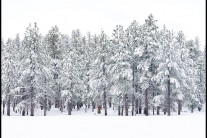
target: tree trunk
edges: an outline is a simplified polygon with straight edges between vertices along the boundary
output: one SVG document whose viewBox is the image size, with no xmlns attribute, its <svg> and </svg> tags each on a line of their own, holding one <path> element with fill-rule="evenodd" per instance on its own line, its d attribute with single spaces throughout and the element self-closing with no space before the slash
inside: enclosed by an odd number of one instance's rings
<svg viewBox="0 0 207 138">
<path fill-rule="evenodd" d="M 58 97 L 60 96 L 57 96 L 55 102 L 55 108 L 59 108 L 60 104 L 59 106 L 60 103 L 58 102 L 60 102 Z"/>
<path fill-rule="evenodd" d="M 61 99 L 60 102 L 60 108 L 62 114 L 63 112 L 64 107 L 63 103 L 63 99 Z"/>
<path fill-rule="evenodd" d="M 3 113 L 4 115 L 5 107 L 5 101 L 3 101 Z"/>
<path fill-rule="evenodd" d="M 168 89 L 167 102 L 167 111 L 169 117 L 170 115 L 170 101 L 171 103 L 170 96 L 170 76 L 168 74 Z"/>
<path fill-rule="evenodd" d="M 145 105 L 144 112 L 147 117 L 148 115 L 148 89 L 145 89 Z"/>
<path fill-rule="evenodd" d="M 98 105 L 98 114 L 101 114 L 101 105 Z"/>
<path fill-rule="evenodd" d="M 154 112 L 155 108 L 153 104 L 153 106 L 153 114 L 154 116 Z M 154 98 L 154 91 L 153 93 L 153 100 Z"/>
<path fill-rule="evenodd" d="M 157 115 L 159 115 L 159 112 L 160 108 L 161 107 L 157 106 Z"/>
<path fill-rule="evenodd" d="M 77 110 L 78 111 L 79 110 L 79 106 L 78 102 L 76 102 Z"/>
<path fill-rule="evenodd" d="M 10 95 L 8 96 L 7 105 L 7 116 L 10 116 Z"/>
<path fill-rule="evenodd" d="M 153 105 L 153 107 L 153 114 L 154 116 L 154 111 L 155 109 Z"/>
<path fill-rule="evenodd" d="M 25 116 L 25 109 L 23 109 L 22 114 L 22 116 Z"/>
<path fill-rule="evenodd" d="M 139 98 L 139 114 L 142 114 L 142 98 Z M 140 88 L 140 94 L 142 94 L 142 90 Z"/>
<path fill-rule="evenodd" d="M 135 115 L 138 114 L 138 98 L 136 98 L 135 101 Z M 138 85 L 135 85 L 135 93 L 138 93 Z"/>
<path fill-rule="evenodd" d="M 44 116 L 46 116 L 47 106 L 47 101 L 46 96 L 45 94 L 44 105 Z"/>
<path fill-rule="evenodd" d="M 168 109 L 164 108 L 163 112 L 164 110 L 164 115 L 166 115 L 166 110 Z"/>
<path fill-rule="evenodd" d="M 32 102 L 31 101 L 31 105 L 30 116 L 34 116 L 34 106 Z"/>
<path fill-rule="evenodd" d="M 118 116 L 120 116 L 120 104 L 118 107 Z"/>
<path fill-rule="evenodd" d="M 128 98 L 126 93 L 125 95 L 125 99 L 124 97 L 125 101 L 125 115 L 128 116 Z"/>
<path fill-rule="evenodd" d="M 107 109 L 106 96 L 106 86 L 104 86 L 104 104 L 105 112 L 105 116 L 107 116 Z M 105 56 L 102 57 L 103 61 L 102 59 L 103 63 L 103 67 L 102 65 L 103 70 L 103 74 L 106 79 L 105 65 Z M 103 48 L 104 48 L 104 47 L 103 46 Z"/>
<path fill-rule="evenodd" d="M 111 108 L 111 98 L 110 96 L 109 103 L 109 108 Z"/>
<path fill-rule="evenodd" d="M 48 109 L 49 112 L 51 108 L 51 101 L 49 101 L 48 104 L 49 108 Z"/>
<path fill-rule="evenodd" d="M 136 92 L 135 88 L 136 90 L 135 85 L 135 63 L 134 58 L 133 56 L 133 61 L 132 74 L 132 78 L 133 76 L 132 81 L 132 88 L 133 86 L 132 95 L 132 108 L 131 113 L 132 111 L 132 117 L 134 114 L 134 100 L 135 98 L 134 95 L 135 90 Z M 127 112 L 128 112 L 128 111 L 127 110 Z M 128 113 L 127 114 L 128 116 Z"/>
<path fill-rule="evenodd" d="M 30 107 L 31 105 L 30 112 L 30 116 L 34 116 L 34 100 L 33 102 L 34 94 L 34 89 L 35 88 L 31 87 L 31 95 L 30 99 L 31 97 L 30 101 L 31 99 Z"/>
<path fill-rule="evenodd" d="M 28 111 L 29 113 L 28 109 L 29 110 L 27 106 L 27 115 L 29 114 Z"/>
<path fill-rule="evenodd" d="M 132 117 L 134 114 L 134 104 L 135 98 L 134 94 L 132 94 Z"/>
<path fill-rule="evenodd" d="M 70 107 L 69 100 L 67 104 L 68 115 L 70 115 Z"/>
<path fill-rule="evenodd" d="M 95 106 L 95 104 L 93 100 L 92 102 L 92 112 L 94 112 Z"/>
<path fill-rule="evenodd" d="M 180 115 L 181 109 L 181 102 L 182 101 L 178 100 L 178 115 Z"/>
<path fill-rule="evenodd" d="M 122 104 L 122 109 L 121 114 L 123 117 L 123 113 L 124 107 Z"/>
<path fill-rule="evenodd" d="M 15 108 L 16 104 L 15 106 L 15 101 L 14 99 L 13 106 L 13 110 L 15 113 Z"/>
<path fill-rule="evenodd" d="M 87 112 L 87 104 L 85 104 L 85 112 Z"/>
<path fill-rule="evenodd" d="M 67 105 L 68 115 L 71 115 L 71 107 L 72 109 L 71 104 L 68 100 Z"/>
<path fill-rule="evenodd" d="M 138 114 L 138 99 L 136 99 L 135 104 L 135 114 Z"/>
<path fill-rule="evenodd" d="M 192 104 L 191 109 L 191 113 L 193 113 L 194 107 Z"/>
<path fill-rule="evenodd" d="M 105 116 L 107 116 L 107 108 L 106 95 L 105 86 L 104 88 L 104 102 L 105 112 Z"/>
</svg>

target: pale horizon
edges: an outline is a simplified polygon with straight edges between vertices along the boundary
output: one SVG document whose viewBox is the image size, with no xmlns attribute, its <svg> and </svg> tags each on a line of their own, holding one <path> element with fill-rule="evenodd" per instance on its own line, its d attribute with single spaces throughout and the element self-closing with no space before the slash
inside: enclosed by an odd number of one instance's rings
<svg viewBox="0 0 207 138">
<path fill-rule="evenodd" d="M 157 24 L 161 29 L 164 24 L 169 29 L 175 31 L 173 32 L 183 31 L 187 39 L 187 40 L 194 39 L 196 37 L 200 38 L 201 48 L 203 50 L 206 44 L 205 31 L 205 0 L 181 0 L 183 1 L 175 0 L 172 1 L 168 0 L 160 0 L 156 1 L 150 0 L 147 1 L 143 0 L 107 0 L 103 1 L 93 0 L 83 0 L 85 1 L 78 0 L 74 1 L 70 0 L 2 0 L 2 37 L 5 42 L 9 38 L 15 38 L 16 34 L 20 34 L 20 38 L 22 39 L 27 26 L 31 23 L 37 22 L 41 34 L 45 35 L 49 31 L 52 26 L 57 25 L 60 31 L 64 34 L 71 34 L 72 30 L 79 29 L 84 36 L 87 32 L 91 32 L 93 34 L 100 34 L 102 28 L 107 34 L 107 35 L 111 36 L 112 32 L 116 25 L 123 25 L 124 29 L 125 29 L 131 24 L 133 20 L 136 20 L 139 24 L 143 24 L 145 19 L 151 14 L 158 20 Z"/>
</svg>

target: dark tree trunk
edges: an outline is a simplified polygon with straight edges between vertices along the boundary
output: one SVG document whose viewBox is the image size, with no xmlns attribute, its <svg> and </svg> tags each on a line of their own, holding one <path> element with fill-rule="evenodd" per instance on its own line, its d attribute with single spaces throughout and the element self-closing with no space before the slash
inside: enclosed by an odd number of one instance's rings
<svg viewBox="0 0 207 138">
<path fill-rule="evenodd" d="M 192 104 L 191 109 L 191 113 L 193 113 L 194 107 Z"/>
<path fill-rule="evenodd" d="M 79 110 L 79 106 L 78 102 L 76 102 L 77 110 L 78 111 Z"/>
<path fill-rule="evenodd" d="M 92 112 L 94 112 L 95 106 L 95 104 L 93 100 L 92 102 Z"/>
<path fill-rule="evenodd" d="M 87 104 L 85 104 L 85 112 L 87 112 Z"/>
<path fill-rule="evenodd" d="M 51 101 L 49 101 L 48 104 L 49 108 L 48 109 L 49 112 L 51 108 Z"/>
<path fill-rule="evenodd" d="M 98 114 L 101 114 L 101 105 L 98 105 Z"/>
<path fill-rule="evenodd" d="M 180 115 L 181 109 L 181 102 L 182 101 L 178 100 L 178 115 Z"/>
<path fill-rule="evenodd" d="M 136 98 L 135 101 L 135 115 L 138 114 L 138 98 Z M 135 93 L 138 93 L 138 85 L 135 85 Z"/>
<path fill-rule="evenodd" d="M 122 105 L 121 115 L 123 116 L 123 114 L 124 106 Z"/>
<path fill-rule="evenodd" d="M 15 106 L 15 101 L 14 99 L 13 108 L 14 113 L 15 112 L 15 108 L 16 104 Z"/>
<path fill-rule="evenodd" d="M 27 106 L 27 114 L 28 116 L 29 112 L 28 110 L 29 110 Z"/>
<path fill-rule="evenodd" d="M 10 116 L 10 95 L 8 96 L 7 105 L 7 116 Z"/>
<path fill-rule="evenodd" d="M 132 94 L 132 117 L 134 114 L 134 104 L 135 98 L 134 94 Z"/>
<path fill-rule="evenodd" d="M 118 116 L 120 116 L 120 104 L 118 107 Z"/>
<path fill-rule="evenodd" d="M 125 115 L 128 116 L 128 97 L 126 93 L 125 95 L 125 99 L 124 97 L 125 101 Z"/>
<path fill-rule="evenodd" d="M 61 114 L 63 111 L 64 107 L 63 103 L 63 99 L 61 99 L 60 102 L 60 108 Z"/>
<path fill-rule="evenodd" d="M 161 107 L 157 106 L 157 115 L 159 115 L 159 112 L 160 108 Z"/>
<path fill-rule="evenodd" d="M 71 103 L 68 101 L 67 105 L 68 115 L 71 115 L 71 111 L 72 107 Z"/>
<path fill-rule="evenodd" d="M 22 116 L 25 116 L 25 109 L 23 109 L 22 114 Z"/>
<path fill-rule="evenodd" d="M 44 116 L 46 116 L 47 106 L 47 99 L 45 94 L 44 103 Z"/>
<path fill-rule="evenodd" d="M 105 112 L 105 116 L 107 116 L 107 109 L 106 96 L 106 86 L 104 86 L 104 104 Z M 103 65 L 102 64 L 103 73 L 104 77 L 106 77 L 106 73 L 105 70 L 106 72 L 105 67 L 105 56 L 102 57 Z M 103 49 L 104 51 L 104 47 L 102 47 Z"/>
<path fill-rule="evenodd" d="M 110 96 L 109 103 L 109 108 L 111 108 L 111 98 Z"/>
<path fill-rule="evenodd" d="M 153 105 L 153 116 L 154 114 L 155 109 Z"/>
<path fill-rule="evenodd" d="M 135 104 L 135 111 L 136 113 L 134 114 L 138 114 L 138 99 L 136 99 Z"/>
<path fill-rule="evenodd" d="M 168 109 L 164 108 L 164 115 L 166 115 L 166 110 Z"/>
<path fill-rule="evenodd" d="M 148 115 L 148 89 L 145 89 L 145 104 L 144 113 L 147 117 Z"/>
<path fill-rule="evenodd" d="M 58 107 L 59 103 L 59 102 L 57 98 L 55 100 L 55 108 L 60 108 Z"/>
<path fill-rule="evenodd" d="M 155 108 L 153 104 L 153 106 L 153 114 L 154 116 L 154 112 Z M 153 93 L 153 99 L 154 97 L 154 91 Z"/>
<path fill-rule="evenodd" d="M 31 103 L 30 116 L 34 116 L 34 107 L 33 103 Z"/>
<path fill-rule="evenodd" d="M 134 114 L 134 100 L 135 102 L 134 98 L 135 100 L 134 93 L 136 91 L 135 88 L 136 90 L 135 85 L 135 63 L 134 58 L 133 56 L 133 61 L 132 74 L 132 78 L 133 76 L 132 81 L 132 88 L 133 86 L 132 95 L 132 108 L 131 113 L 132 111 L 132 117 Z M 127 112 L 128 112 L 128 111 L 127 110 Z M 127 114 L 128 116 L 128 113 Z"/>
<path fill-rule="evenodd" d="M 142 98 L 140 98 L 139 101 L 139 114 L 142 114 Z M 142 94 L 142 90 L 140 88 L 140 94 Z"/>
<path fill-rule="evenodd" d="M 139 106 L 139 114 L 142 114 L 142 108 L 143 107 Z"/>
<path fill-rule="evenodd" d="M 105 116 L 107 116 L 107 108 L 106 95 L 106 91 L 104 87 L 104 104 L 105 112 Z"/>
<path fill-rule="evenodd" d="M 3 113 L 4 115 L 5 107 L 5 101 L 3 101 Z"/>
<path fill-rule="evenodd" d="M 31 98 L 30 96 L 31 100 L 30 107 L 31 105 L 30 110 L 30 116 L 34 116 L 34 100 L 33 102 L 34 94 L 34 89 L 35 88 L 31 87 L 31 96 L 30 94 Z"/>
<path fill-rule="evenodd" d="M 170 115 L 170 102 L 171 104 L 170 95 L 170 76 L 168 74 L 168 89 L 167 102 L 167 111 L 169 117 Z"/>
</svg>

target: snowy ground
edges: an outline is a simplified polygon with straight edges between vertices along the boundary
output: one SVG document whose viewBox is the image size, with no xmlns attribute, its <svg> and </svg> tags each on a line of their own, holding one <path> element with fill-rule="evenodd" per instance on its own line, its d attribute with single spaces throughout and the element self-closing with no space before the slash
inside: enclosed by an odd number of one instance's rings
<svg viewBox="0 0 207 138">
<path fill-rule="evenodd" d="M 49 113 L 48 111 L 48 116 L 43 116 L 43 110 L 37 110 L 34 117 L 28 116 L 23 117 L 18 114 L 12 113 L 10 117 L 3 115 L 1 119 L 2 121 L 2 138 L 205 138 L 205 111 L 198 112 L 197 109 L 194 113 L 186 112 L 181 112 L 180 116 L 177 115 L 177 113 L 172 113 L 172 116 L 167 116 L 162 114 L 162 111 L 160 116 L 150 114 L 149 116 L 138 115 L 136 116 L 116 116 L 117 112 L 110 109 L 107 117 L 103 116 L 103 109 L 101 116 L 89 110 L 88 110 L 86 114 L 83 107 L 80 111 L 73 111 L 71 116 L 68 116 L 66 111 L 61 114 L 57 109 L 52 109 Z"/>
</svg>

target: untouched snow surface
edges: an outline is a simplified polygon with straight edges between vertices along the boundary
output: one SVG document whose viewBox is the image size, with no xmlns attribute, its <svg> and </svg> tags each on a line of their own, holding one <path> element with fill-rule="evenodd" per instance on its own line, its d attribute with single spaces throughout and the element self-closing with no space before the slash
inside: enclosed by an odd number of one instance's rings
<svg viewBox="0 0 207 138">
<path fill-rule="evenodd" d="M 115 116 L 117 112 L 109 109 L 109 116 L 103 116 L 103 109 L 101 115 L 98 115 L 90 111 L 89 109 L 87 113 L 84 112 L 84 108 L 80 111 L 73 111 L 71 116 L 68 116 L 66 111 L 61 114 L 54 116 L 55 113 L 60 112 L 56 109 L 49 111 L 48 116 L 42 116 L 43 112 L 42 110 L 37 110 L 34 117 L 28 116 L 23 117 L 18 114 L 13 113 L 11 114 L 17 116 L 2 116 L 2 138 L 205 138 L 205 112 L 203 111 L 200 112 L 196 111 L 194 113 L 186 112 L 182 112 L 180 116 L 176 115 L 176 113 L 173 113 L 172 116 L 164 116 L 161 111 L 161 115 L 157 116 L 158 115 L 153 116 L 152 114 L 148 116 L 139 115 L 135 116 Z"/>
</svg>

